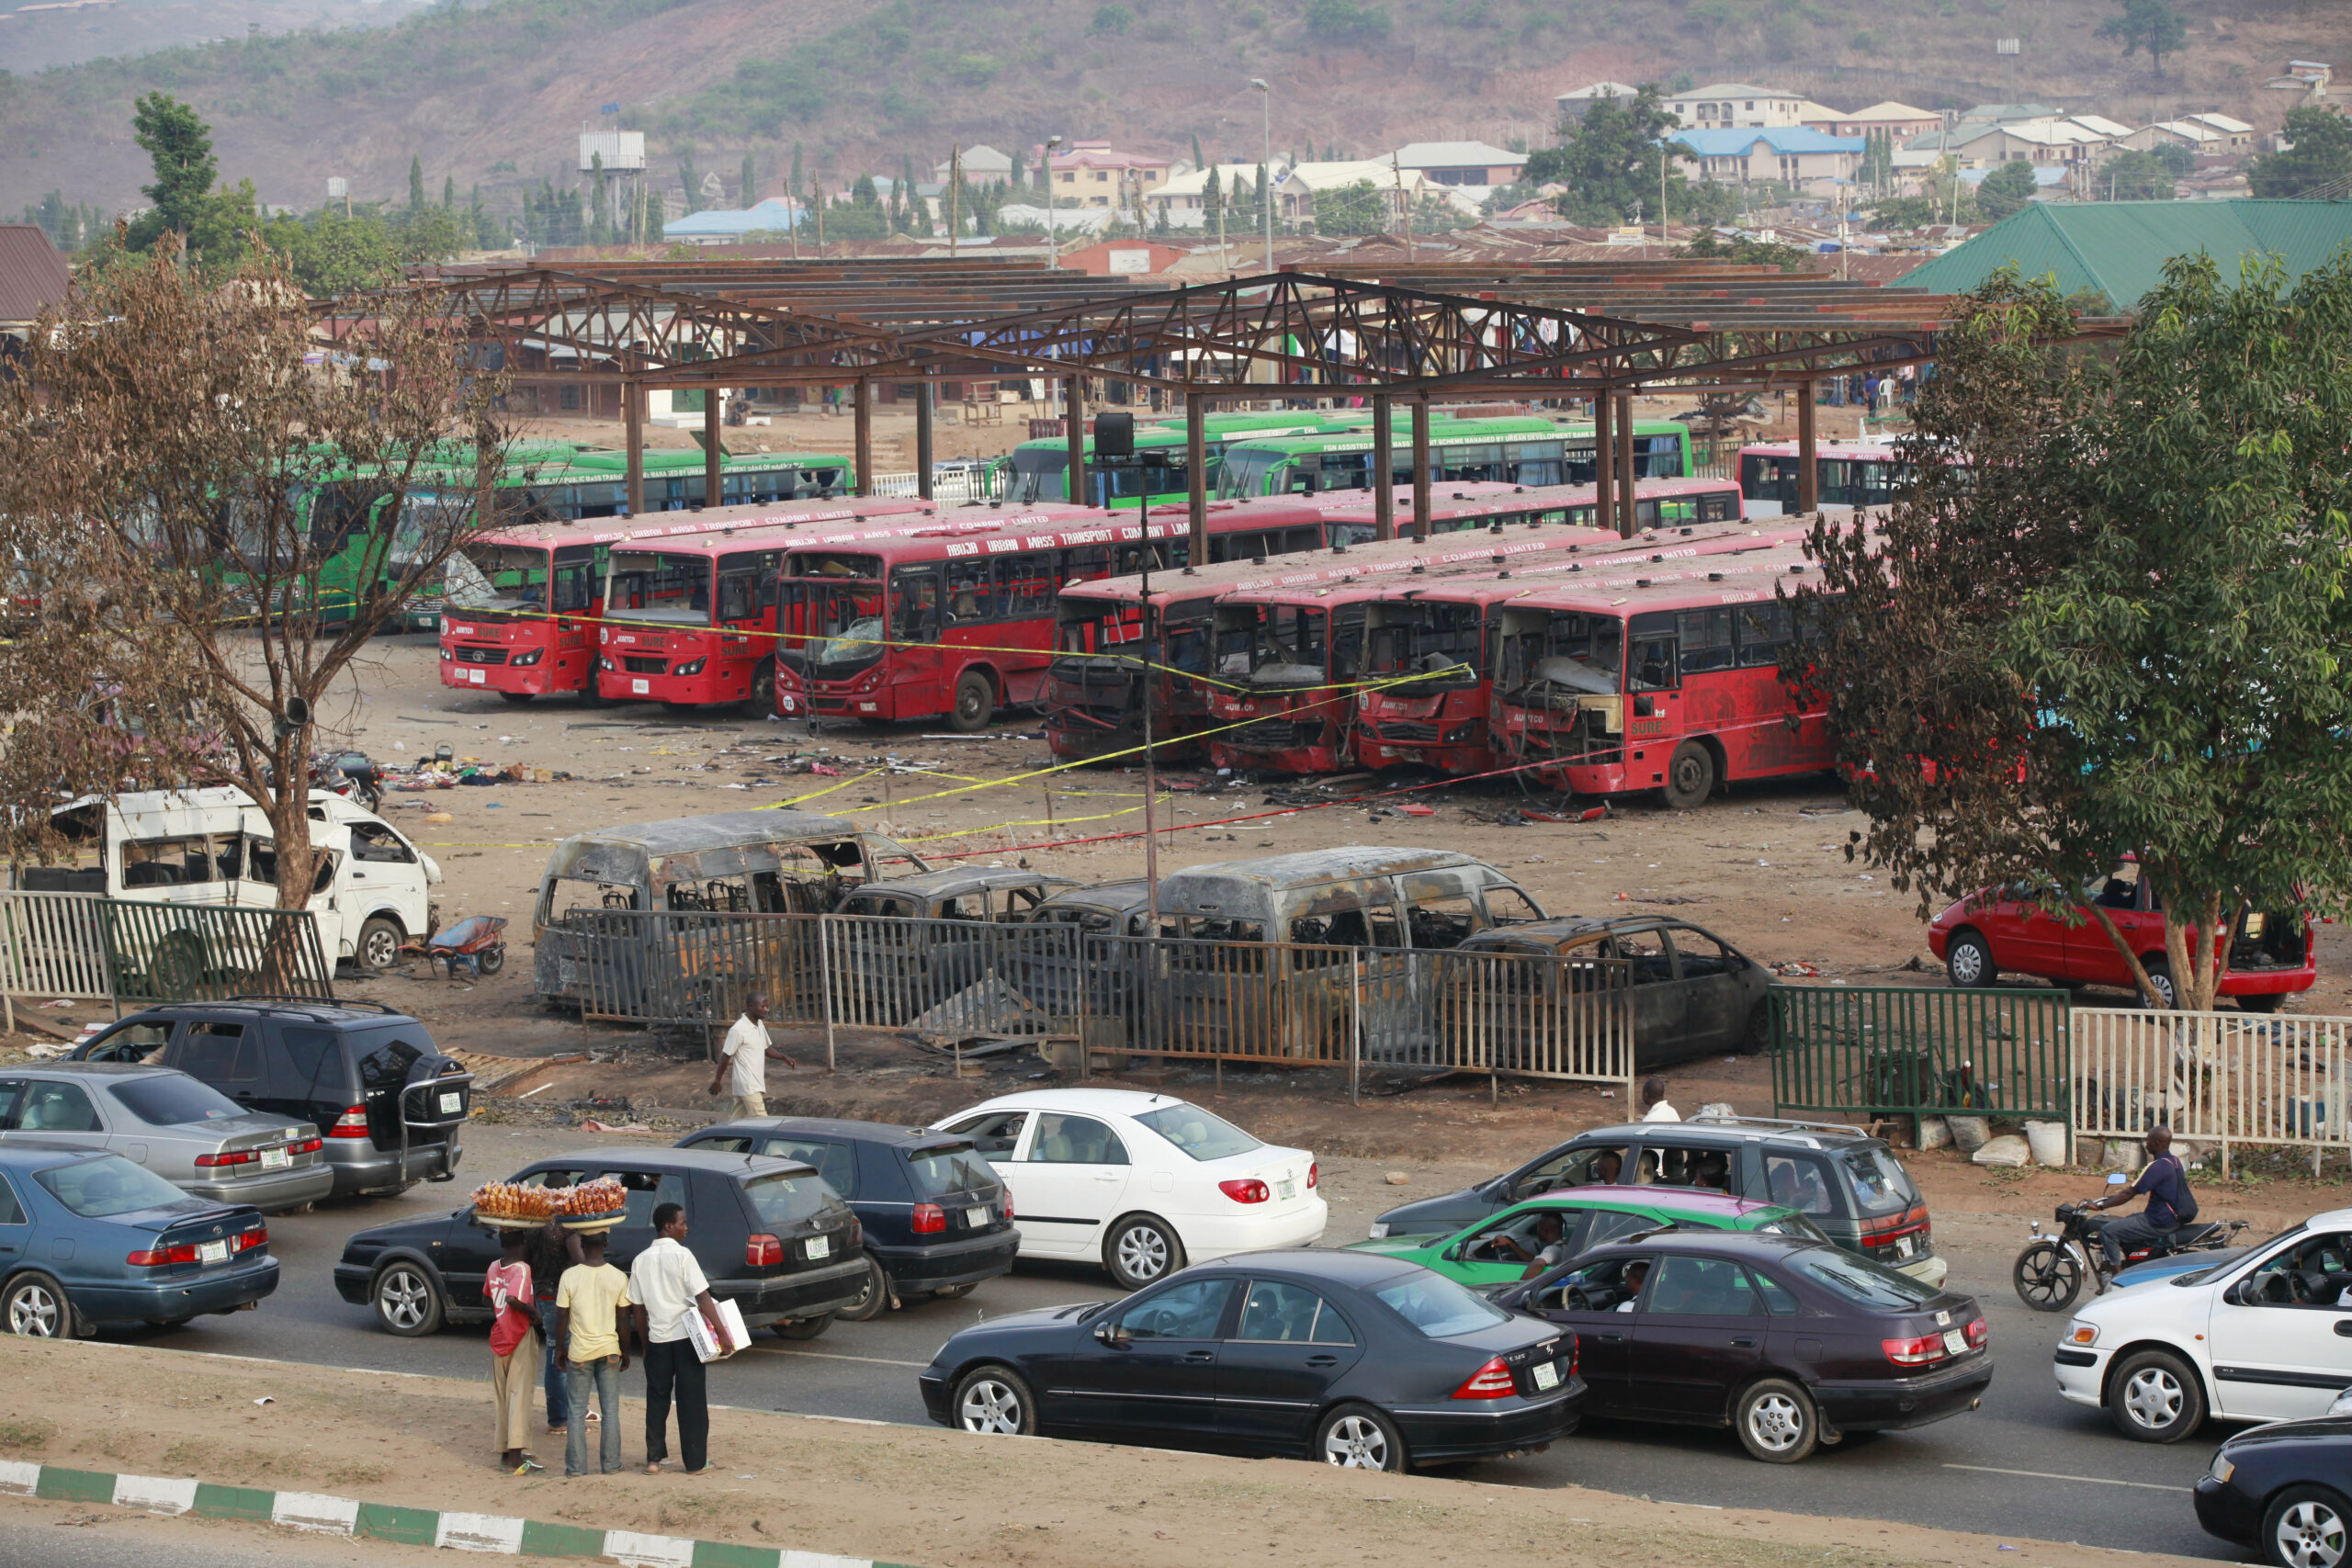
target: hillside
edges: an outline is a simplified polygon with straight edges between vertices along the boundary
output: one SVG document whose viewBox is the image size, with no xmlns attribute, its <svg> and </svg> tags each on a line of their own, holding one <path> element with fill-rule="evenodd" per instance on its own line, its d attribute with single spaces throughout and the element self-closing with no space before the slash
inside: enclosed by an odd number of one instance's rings
<svg viewBox="0 0 2352 1568">
<path fill-rule="evenodd" d="M 267 202 L 315 207 L 332 174 L 348 176 L 355 198 L 404 199 L 411 155 L 422 154 L 429 189 L 481 183 L 494 209 L 520 184 L 569 179 L 576 131 L 618 100 L 621 125 L 650 131 L 655 172 L 674 183 L 679 149 L 733 185 L 744 152 L 753 152 L 762 191 L 779 189 L 797 143 L 810 169 L 836 178 L 914 163 L 921 178 L 954 142 L 1027 147 L 1054 130 L 1189 155 L 1194 135 L 1212 158 L 1259 153 L 1261 105 L 1247 78 L 1269 79 L 1276 152 L 1336 146 L 1357 152 L 1412 139 L 1547 140 L 1553 94 L 1594 79 L 1760 79 L 1846 107 L 1893 96 L 1928 107 L 2007 98 L 2091 108 L 2131 120 L 2217 107 L 2270 128 L 2287 105 L 2259 86 L 2289 56 L 2352 62 L 2352 7 L 2320 0 L 2194 0 L 2189 41 L 2159 81 L 2092 36 L 2109 0 L 495 0 L 478 9 L 441 6 L 388 28 L 266 35 L 0 78 L 0 213 L 61 188 L 70 200 L 131 206 L 148 172 L 128 130 L 131 99 L 157 87 L 192 101 L 213 124 L 224 177 L 251 176 Z M 2021 57 L 1996 59 L 1994 37 L 2022 36 Z"/>
</svg>

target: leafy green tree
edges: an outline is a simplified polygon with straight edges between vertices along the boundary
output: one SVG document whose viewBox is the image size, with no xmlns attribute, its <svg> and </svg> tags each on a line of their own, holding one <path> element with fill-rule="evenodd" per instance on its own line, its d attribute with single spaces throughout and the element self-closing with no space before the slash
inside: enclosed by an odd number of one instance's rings
<svg viewBox="0 0 2352 1568">
<path fill-rule="evenodd" d="M 754 205 L 757 198 L 755 195 L 756 175 L 753 156 L 748 148 L 743 155 L 739 175 L 739 207 L 747 209 Z"/>
<path fill-rule="evenodd" d="M 1977 209 L 1984 218 L 1996 221 L 2022 209 L 2029 204 L 2039 188 L 2033 167 L 2028 161 L 2009 161 L 1987 175 L 1977 186 L 1975 198 Z"/>
<path fill-rule="evenodd" d="M 283 220 L 270 225 L 266 236 L 273 246 L 285 254 L 295 279 L 312 297 L 330 298 L 380 286 L 397 276 L 401 257 L 391 227 L 375 211 L 362 211 L 346 220 L 337 208 L 322 209 L 306 220 Z"/>
<path fill-rule="evenodd" d="M 1197 133 L 1193 132 L 1191 137 L 1193 165 L 1195 169 L 1205 169 L 1207 165 Z"/>
<path fill-rule="evenodd" d="M 2261 154 L 2248 161 L 2245 170 L 2252 196 L 2264 198 L 2292 198 L 2322 186 L 2352 177 L 2352 122 L 2325 110 L 2305 107 L 2288 111 L 2280 135 L 2290 145 L 2287 151 Z"/>
<path fill-rule="evenodd" d="M 2197 935 L 2236 927 L 2243 910 L 2339 912 L 2352 886 L 2352 685 L 2342 675 L 2352 643 L 2352 598 L 2344 593 L 2352 499 L 2341 456 L 2352 440 L 2352 403 L 2335 367 L 2352 353 L 2352 257 L 2342 254 L 2290 285 L 2277 257 L 2246 262 L 2232 286 L 2208 256 L 2174 257 L 2111 356 L 2052 355 L 2043 344 L 2073 321 L 2051 285 L 1998 274 L 1939 344 L 1938 373 L 1920 393 L 1908 459 L 1918 472 L 1874 537 L 1817 527 L 1810 546 L 1823 561 L 1820 635 L 1804 662 L 1836 678 L 1823 693 L 1868 830 L 1849 846 L 1920 894 L 1920 908 L 1987 886 L 2027 885 L 2063 919 L 2079 920 L 2080 889 L 2132 852 L 2166 914 L 2163 953 L 2130 948 L 2103 909 L 2089 908 L 2151 1001 L 2203 1010 L 2215 999 L 2217 944 Z"/>
<path fill-rule="evenodd" d="M 2187 25 L 2171 0 L 2120 0 L 2120 10 L 2099 24 L 2094 37 L 2120 42 L 2125 60 L 2143 49 L 2149 53 L 2153 73 L 2161 78 L 2163 55 L 2179 51 L 2187 43 Z"/>
<path fill-rule="evenodd" d="M 1668 149 L 1660 141 L 1681 124 L 1677 117 L 1663 107 L 1657 83 L 1643 84 L 1630 100 L 1608 96 L 1595 100 L 1562 146 L 1532 152 L 1521 176 L 1527 184 L 1564 183 L 1568 188 L 1555 203 L 1563 217 L 1583 223 L 1608 224 L 1629 220 L 1639 207 L 1654 213 L 1660 191 L 1660 162 Z M 1668 181 L 1669 210 L 1689 210 L 1688 180 L 1669 171 Z M 1687 143 L 1671 142 L 1673 152 L 1688 154 Z M 1679 181 L 1684 200 L 1674 195 Z"/>
<path fill-rule="evenodd" d="M 2153 149 L 2151 153 L 2164 172 L 2176 180 L 2186 177 L 2195 171 L 2195 154 L 2188 147 L 2176 143 L 2162 143 Z"/>
<path fill-rule="evenodd" d="M 445 182 L 441 206 L 446 209 L 455 209 L 456 195 L 453 175 L 445 175 Z"/>
<path fill-rule="evenodd" d="M 1808 254 L 1792 244 L 1745 238 L 1725 239 L 1709 231 L 1700 233 L 1676 254 L 1683 257 L 1724 260 L 1741 263 L 1772 265 L 1787 274 L 1809 270 Z"/>
<path fill-rule="evenodd" d="M 692 145 L 688 144 L 679 153 L 678 165 L 684 200 L 684 212 L 689 215 L 701 210 L 699 175 L 695 167 Z"/>
<path fill-rule="evenodd" d="M 2173 199 L 2176 194 L 2172 177 L 2160 161 L 2147 152 L 2127 151 L 2111 157 L 2098 172 L 2095 182 L 2096 193 L 2111 200 Z"/>
<path fill-rule="evenodd" d="M 1134 12 L 1125 6 L 1114 4 L 1106 4 L 1098 6 L 1092 17 L 1090 30 L 1097 35 L 1124 35 L 1132 29 L 1135 19 Z"/>
<path fill-rule="evenodd" d="M 1321 191 L 1314 198 L 1314 220 L 1317 232 L 1329 235 L 1378 233 L 1389 229 L 1389 207 L 1385 194 L 1368 179 Z"/>
<path fill-rule="evenodd" d="M 1308 34 L 1335 41 L 1364 43 L 1379 42 L 1389 35 L 1393 23 L 1386 7 L 1374 0 L 1308 0 L 1302 14 Z"/>
<path fill-rule="evenodd" d="M 141 189 L 153 204 L 156 225 L 186 238 L 199 211 L 209 198 L 219 172 L 208 126 L 189 106 L 162 93 L 150 93 L 136 101 L 133 118 L 134 139 L 150 156 L 156 182 Z"/>
<path fill-rule="evenodd" d="M 420 154 L 413 154 L 412 166 L 409 175 L 409 208 L 412 213 L 422 212 L 426 204 L 424 181 Z"/>
</svg>

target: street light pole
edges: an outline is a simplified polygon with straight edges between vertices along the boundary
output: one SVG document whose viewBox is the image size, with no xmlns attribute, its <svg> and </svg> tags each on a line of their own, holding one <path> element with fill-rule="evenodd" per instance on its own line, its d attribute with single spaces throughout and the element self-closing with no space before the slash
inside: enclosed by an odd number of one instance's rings
<svg viewBox="0 0 2352 1568">
<path fill-rule="evenodd" d="M 1264 250 L 1264 271 L 1271 276 L 1274 269 L 1272 245 L 1273 224 L 1270 186 L 1272 178 L 1270 89 L 1266 80 L 1252 78 L 1249 85 L 1261 94 L 1261 185 L 1258 193 L 1263 217 Z"/>
</svg>

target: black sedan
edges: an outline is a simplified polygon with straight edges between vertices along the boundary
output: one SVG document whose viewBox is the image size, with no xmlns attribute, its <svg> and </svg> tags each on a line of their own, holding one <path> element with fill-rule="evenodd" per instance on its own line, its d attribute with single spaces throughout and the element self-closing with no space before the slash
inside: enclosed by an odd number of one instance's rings
<svg viewBox="0 0 2352 1568">
<path fill-rule="evenodd" d="M 1317 1458 L 1345 1467 L 1386 1470 L 1492 1458 L 1538 1449 L 1575 1430 L 1584 1396 L 1574 1334 L 1503 1311 L 1439 1274 L 1393 1258 L 1340 1252 L 1269 1252 L 1186 1269 L 1121 1301 L 1026 1312 L 983 1322 L 951 1337 L 919 1378 L 927 1411 L 935 1422 L 978 1433 L 1055 1435 L 1242 1453 Z"/>
<path fill-rule="evenodd" d="M 858 1121 L 804 1118 L 761 1118 L 728 1122 L 697 1131 L 679 1142 L 678 1147 L 775 1156 L 810 1164 L 856 1215 L 863 1231 L 866 1277 L 860 1298 L 837 1314 L 847 1321 L 864 1321 L 916 1294 L 955 1296 L 1011 1269 L 1021 1243 L 1009 1196 L 989 1164 L 977 1153 L 971 1140 L 913 1127 Z"/>
<path fill-rule="evenodd" d="M 689 1226 L 687 1245 L 704 1269 L 715 1299 L 736 1301 L 747 1327 L 772 1325 L 786 1338 L 808 1338 L 823 1332 L 838 1311 L 858 1300 L 866 1277 L 855 1218 L 809 1166 L 764 1156 L 659 1148 L 576 1153 L 538 1160 L 508 1179 L 527 1186 L 566 1187 L 608 1176 L 627 1190 L 627 1213 L 608 1234 L 607 1261 L 624 1270 L 654 1238 L 652 1213 L 665 1201 L 682 1204 Z M 402 1337 L 430 1336 L 447 1324 L 488 1321 L 492 1314 L 482 1293 L 483 1278 L 500 1256 L 499 1236 L 461 1208 L 444 1214 L 388 1224 L 352 1235 L 333 1276 L 345 1301 L 372 1307 L 379 1326 Z"/>
<path fill-rule="evenodd" d="M 2269 1424 L 2237 1434 L 2220 1445 L 2209 1472 L 2195 1487 L 2195 1506 L 2200 1525 L 2210 1533 L 2234 1543 L 2255 1546 L 2265 1562 L 2284 1568 L 2340 1568 L 2352 1554 L 2352 1416 L 2331 1416 Z"/>
<path fill-rule="evenodd" d="M 1577 1334 L 1590 1415 L 1733 1428 L 1752 1457 L 1770 1462 L 1792 1463 L 1852 1431 L 1913 1427 L 1973 1410 L 1993 1376 L 1986 1323 L 1974 1302 L 1810 1238 L 1734 1232 L 1667 1232 L 1593 1250 L 1544 1275 L 1494 1292 L 1498 1303 L 1571 1329 Z"/>
</svg>

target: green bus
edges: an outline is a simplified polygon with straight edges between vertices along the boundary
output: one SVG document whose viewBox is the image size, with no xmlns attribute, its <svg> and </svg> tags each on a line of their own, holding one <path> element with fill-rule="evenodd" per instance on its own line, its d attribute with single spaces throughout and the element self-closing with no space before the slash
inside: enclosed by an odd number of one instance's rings
<svg viewBox="0 0 2352 1568">
<path fill-rule="evenodd" d="M 1135 434 L 1137 450 L 1168 452 L 1167 467 L 1093 468 L 1094 437 L 1087 436 L 1083 446 L 1089 461 L 1087 504 L 1104 508 L 1122 502 L 1148 504 L 1183 501 L 1188 495 L 1187 461 L 1188 432 L 1182 417 L 1137 425 Z M 1208 494 L 1216 495 L 1225 449 L 1235 442 L 1307 434 L 1369 426 L 1371 411 L 1305 411 L 1212 414 L 1204 418 Z M 1013 449 L 1002 499 L 1016 505 L 1068 500 L 1068 445 L 1057 435 L 1022 443 Z M 1146 492 L 1147 480 L 1158 486 Z"/>
<path fill-rule="evenodd" d="M 1597 480 L 1594 428 L 1589 422 L 1564 424 L 1533 415 L 1430 422 L 1431 482 L 1438 483 L 1492 480 L 1531 487 L 1592 484 Z M 1221 499 L 1371 489 L 1374 440 L 1369 429 L 1234 442 L 1227 445 L 1215 493 Z M 1672 421 L 1637 422 L 1634 427 L 1634 468 L 1635 479 L 1690 478 L 1691 464 L 1688 427 Z M 1392 446 L 1392 484 L 1412 483 L 1410 442 L 1399 439 Z"/>
</svg>

